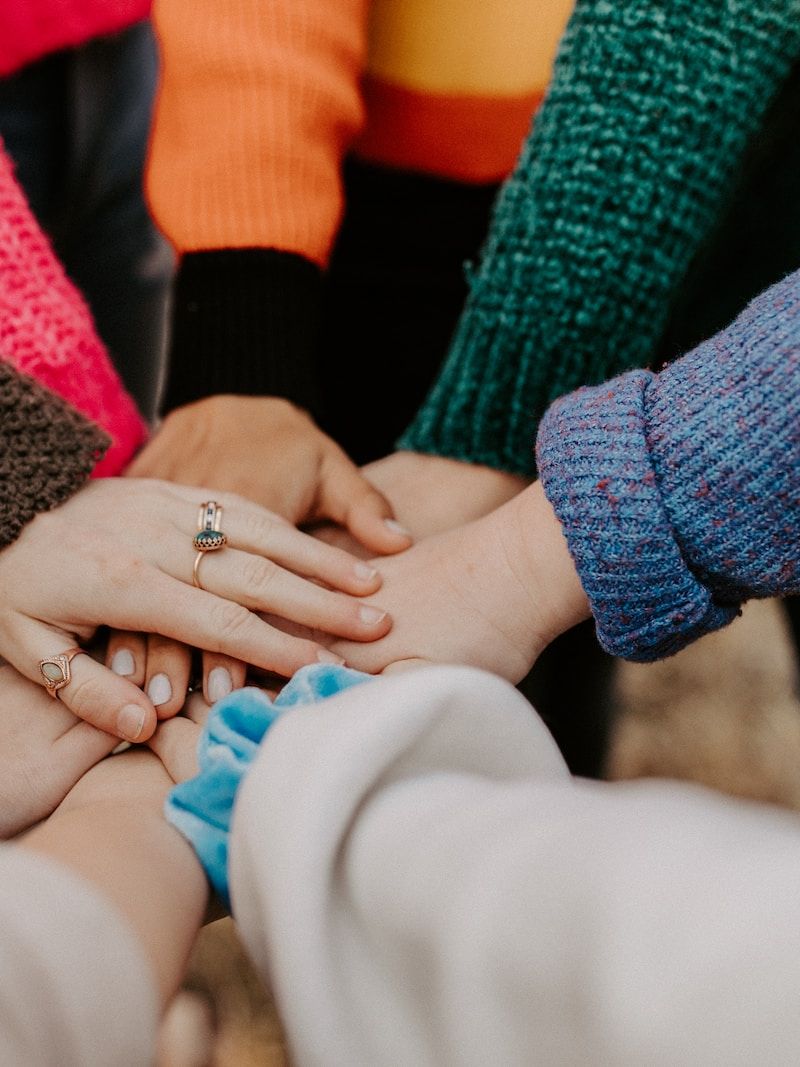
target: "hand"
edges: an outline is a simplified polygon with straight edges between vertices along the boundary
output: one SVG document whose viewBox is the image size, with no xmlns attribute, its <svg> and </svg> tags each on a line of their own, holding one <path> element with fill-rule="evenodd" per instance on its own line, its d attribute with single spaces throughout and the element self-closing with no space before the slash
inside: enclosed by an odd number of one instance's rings
<svg viewBox="0 0 800 1067">
<path fill-rule="evenodd" d="M 318 429 L 309 416 L 285 400 L 268 397 L 213 396 L 169 413 L 160 429 L 128 469 L 131 476 L 154 477 L 192 486 L 213 485 L 256 501 L 298 526 L 326 520 L 343 527 L 373 554 L 393 553 L 407 548 L 411 540 L 392 520 L 392 508 L 383 496 L 370 485 L 337 444 Z"/>
<path fill-rule="evenodd" d="M 494 512 L 466 526 L 422 540 L 406 552 L 382 563 L 384 582 L 380 597 L 391 609 L 394 621 L 392 633 L 367 647 L 337 641 L 330 647 L 345 657 L 349 666 L 375 673 L 408 661 L 447 662 L 479 666 L 515 682 L 524 677 L 541 651 L 553 638 L 589 615 L 588 603 L 581 587 L 559 523 L 538 483 Z"/>
<path fill-rule="evenodd" d="M 53 702 L 41 687 L 25 679 L 8 665 L 0 667 L 0 840 L 12 837 L 50 814 L 85 772 L 110 753 L 118 739 L 81 721 L 60 704 Z"/>
<path fill-rule="evenodd" d="M 304 664 L 332 658 L 318 643 L 292 638 L 263 622 L 254 612 L 265 611 L 359 640 L 380 637 L 390 624 L 385 612 L 368 609 L 354 597 L 377 590 L 381 577 L 339 550 L 327 547 L 261 508 L 238 497 L 215 494 L 223 507 L 228 546 L 201 559 L 202 590 L 192 586 L 193 545 L 198 503 L 213 494 L 160 482 L 111 479 L 92 483 L 55 510 L 38 515 L 15 542 L 0 552 L 0 585 L 3 607 L 0 617 L 0 654 L 30 679 L 42 683 L 38 660 L 63 652 L 89 637 L 98 625 L 160 634 L 215 653 L 221 653 L 288 676 Z M 58 694 L 69 710 L 104 730 L 129 740 L 145 740 L 155 729 L 156 712 L 151 700 L 132 682 L 82 654 L 71 661 L 72 680 Z M 349 597 L 299 577 L 299 573 L 353 595 Z"/>
<path fill-rule="evenodd" d="M 511 499 L 530 484 L 528 479 L 484 466 L 433 455 L 399 451 L 361 468 L 364 476 L 388 498 L 400 522 L 417 539 L 460 526 L 486 515 Z"/>
</svg>

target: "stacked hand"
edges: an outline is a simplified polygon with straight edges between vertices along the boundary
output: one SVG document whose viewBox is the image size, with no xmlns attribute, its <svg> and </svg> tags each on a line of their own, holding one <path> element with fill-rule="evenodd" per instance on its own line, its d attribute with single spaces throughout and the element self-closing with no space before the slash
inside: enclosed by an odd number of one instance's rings
<svg viewBox="0 0 800 1067">
<path fill-rule="evenodd" d="M 214 494 L 155 481 L 113 479 L 93 483 L 57 509 L 36 516 L 15 543 L 0 552 L 0 584 L 4 607 L 0 620 L 0 654 L 28 678 L 43 683 L 38 663 L 89 639 L 97 625 L 162 635 L 211 652 L 207 674 L 219 653 L 288 676 L 304 664 L 333 658 L 318 642 L 291 637 L 261 620 L 258 611 L 306 623 L 328 633 L 366 641 L 385 634 L 390 624 L 386 613 L 357 599 L 380 588 L 378 571 L 300 532 L 283 519 L 246 500 L 227 494 L 215 494 L 223 506 L 228 546 L 202 559 L 202 590 L 191 585 L 198 503 Z M 163 645 L 153 640 L 149 660 L 144 656 L 144 638 L 117 638 L 111 656 L 127 651 L 125 677 L 81 654 L 71 661 L 71 681 L 58 693 L 65 706 L 79 717 L 119 737 L 142 741 L 152 734 L 157 718 L 153 701 L 137 686 L 163 671 Z M 182 706 L 189 661 L 185 657 L 172 687 L 174 698 L 160 706 L 161 715 L 174 714 Z"/>
</svg>

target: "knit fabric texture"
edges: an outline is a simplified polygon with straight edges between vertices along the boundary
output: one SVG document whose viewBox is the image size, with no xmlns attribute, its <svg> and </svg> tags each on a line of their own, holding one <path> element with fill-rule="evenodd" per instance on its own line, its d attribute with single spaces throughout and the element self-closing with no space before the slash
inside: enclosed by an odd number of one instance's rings
<svg viewBox="0 0 800 1067">
<path fill-rule="evenodd" d="M 641 0 L 633 5 L 606 0 L 578 0 L 561 46 L 549 92 L 515 170 L 499 197 L 490 234 L 444 369 L 399 447 L 442 454 L 531 476 L 536 471 L 531 445 L 536 422 L 553 399 L 584 383 L 599 382 L 628 367 L 647 364 L 660 338 L 675 292 L 692 259 L 728 201 L 745 148 L 759 130 L 766 110 L 800 53 L 800 0 Z"/>
<path fill-rule="evenodd" d="M 26 64 L 54 51 L 83 44 L 94 37 L 117 32 L 146 17 L 150 8 L 150 0 L 9 0 L 0 6 L 0 76 L 8 75 Z"/>
<path fill-rule="evenodd" d="M 562 524 L 604 648 L 612 654 L 643 662 L 666 656 L 734 619 L 744 599 L 800 593 L 800 275 L 798 271 L 760 296 L 728 328 L 658 374 L 635 370 L 605 385 L 582 389 L 554 403 L 541 422 L 537 446 L 541 483 Z"/>
<path fill-rule="evenodd" d="M 291 707 L 315 704 L 353 686 L 372 680 L 372 676 L 339 666 L 311 665 L 298 671 L 273 702 L 263 691 L 255 688 L 239 689 L 224 698 L 211 710 L 198 744 L 199 775 L 175 786 L 170 792 L 165 805 L 165 816 L 193 846 L 213 887 L 225 905 L 230 907 L 228 887 L 228 846 L 233 809 L 238 791 L 268 731 L 278 717 Z"/>
<path fill-rule="evenodd" d="M 37 513 L 51 509 L 66 500 L 85 483 L 109 442 L 109 438 L 99 427 L 85 419 L 63 400 L 6 363 L 0 361 L 0 549 L 13 542 L 25 526 Z"/>
<path fill-rule="evenodd" d="M 0 358 L 65 398 L 91 420 L 103 427 L 113 440 L 95 475 L 118 474 L 146 437 L 146 426 L 121 382 L 95 329 L 88 307 L 65 274 L 48 241 L 37 224 L 14 177 L 11 164 L 0 143 Z"/>
</svg>

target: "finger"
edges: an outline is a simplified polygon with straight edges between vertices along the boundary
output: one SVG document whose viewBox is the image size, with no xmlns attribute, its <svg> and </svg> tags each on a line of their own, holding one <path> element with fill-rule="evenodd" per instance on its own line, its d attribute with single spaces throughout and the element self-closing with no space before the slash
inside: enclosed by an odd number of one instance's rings
<svg viewBox="0 0 800 1067">
<path fill-rule="evenodd" d="M 210 711 L 210 706 L 206 701 L 202 692 L 194 692 L 189 697 L 183 710 L 182 715 L 201 727 L 204 726 Z"/>
<path fill-rule="evenodd" d="M 419 669 L 424 667 L 431 666 L 431 662 L 420 658 L 411 658 L 403 660 L 399 660 L 389 664 L 381 671 L 381 675 L 388 675 L 397 674 Z"/>
<path fill-rule="evenodd" d="M 211 705 L 222 699 L 235 689 L 239 689 L 245 684 L 246 672 L 246 665 L 240 661 L 217 653 L 203 652 L 203 691 L 206 702 Z"/>
<path fill-rule="evenodd" d="M 118 738 L 83 721 L 79 721 L 58 740 L 55 746 L 58 765 L 66 780 L 75 781 L 102 759 L 109 755 L 118 743 Z"/>
<path fill-rule="evenodd" d="M 109 636 L 106 652 L 105 663 L 114 673 L 129 680 L 141 688 L 145 682 L 147 652 L 145 635 L 126 631 L 112 630 Z"/>
<path fill-rule="evenodd" d="M 200 732 L 198 725 L 184 716 L 179 716 L 161 724 L 148 742 L 149 747 L 159 758 L 173 781 L 177 783 L 193 777 L 198 773 L 197 754 L 197 743 Z"/>
<path fill-rule="evenodd" d="M 300 531 L 263 509 L 249 506 L 245 509 L 227 512 L 225 524 L 229 542 L 232 547 L 262 556 L 297 574 L 317 579 L 332 587 L 357 596 L 368 595 L 377 591 L 381 584 L 380 572 L 371 564 L 355 558 L 347 552 Z"/>
<path fill-rule="evenodd" d="M 270 560 L 226 547 L 221 551 L 207 554 L 201 561 L 200 578 L 204 589 L 249 608 L 274 614 L 323 632 L 358 641 L 370 641 L 386 635 L 392 622 L 385 611 L 379 607 L 321 587 L 286 570 Z"/>
<path fill-rule="evenodd" d="M 70 682 L 58 691 L 58 699 L 79 718 L 118 738 L 130 741 L 143 741 L 151 735 L 156 725 L 156 712 L 152 704 L 142 691 L 126 678 L 121 677 L 86 654 L 79 654 L 69 664 Z M 13 649 L 9 657 L 14 666 L 31 679 L 43 685 L 43 679 L 38 664 L 41 659 L 57 655 L 75 647 L 75 637 L 33 620 L 21 620 L 15 634 Z"/>
<path fill-rule="evenodd" d="M 371 485 L 342 452 L 339 456 L 328 457 L 323 464 L 317 519 L 327 518 L 346 528 L 361 543 L 370 550 L 378 554 L 392 554 L 410 547 L 413 537 L 393 518 L 393 510 L 387 498 Z"/>
<path fill-rule="evenodd" d="M 149 634 L 147 641 L 147 657 L 145 691 L 155 707 L 159 720 L 170 718 L 181 710 L 186 700 L 191 670 L 191 651 L 184 643 L 156 634 Z"/>
<path fill-rule="evenodd" d="M 131 590 L 124 607 L 126 619 L 110 617 L 110 625 L 151 632 L 157 632 L 203 650 L 222 653 L 288 678 L 303 666 L 317 662 L 341 663 L 342 659 L 311 639 L 300 639 L 284 633 L 264 622 L 242 605 L 189 585 L 154 569 Z"/>
<path fill-rule="evenodd" d="M 215 499 L 223 508 L 223 530 L 231 547 L 260 555 L 296 573 L 317 579 L 330 586 L 358 596 L 368 595 L 380 588 L 381 576 L 374 566 L 300 531 L 279 516 L 241 497 L 225 493 L 216 495 Z M 188 504 L 195 501 L 197 494 L 180 486 L 175 489 Z M 192 519 L 196 513 L 196 506 L 192 509 Z"/>
</svg>

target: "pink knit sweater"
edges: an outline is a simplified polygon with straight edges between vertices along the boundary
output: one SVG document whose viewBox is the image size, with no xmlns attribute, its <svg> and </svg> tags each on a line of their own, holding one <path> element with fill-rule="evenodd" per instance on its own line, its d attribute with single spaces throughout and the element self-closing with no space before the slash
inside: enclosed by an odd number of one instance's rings
<svg viewBox="0 0 800 1067">
<path fill-rule="evenodd" d="M 7 75 L 20 67 L 53 51 L 81 44 L 93 37 L 119 31 L 149 15 L 150 0 L 4 0 L 0 5 L 0 75 Z"/>
<path fill-rule="evenodd" d="M 110 450 L 94 471 L 96 476 L 120 473 L 146 435 L 146 427 L 130 395 L 126 392 L 96 332 L 88 308 L 67 277 L 31 213 L 24 196 L 14 178 L 11 163 L 0 142 L 0 358 L 65 398 L 77 409 L 104 428 L 114 440 Z"/>
</svg>

